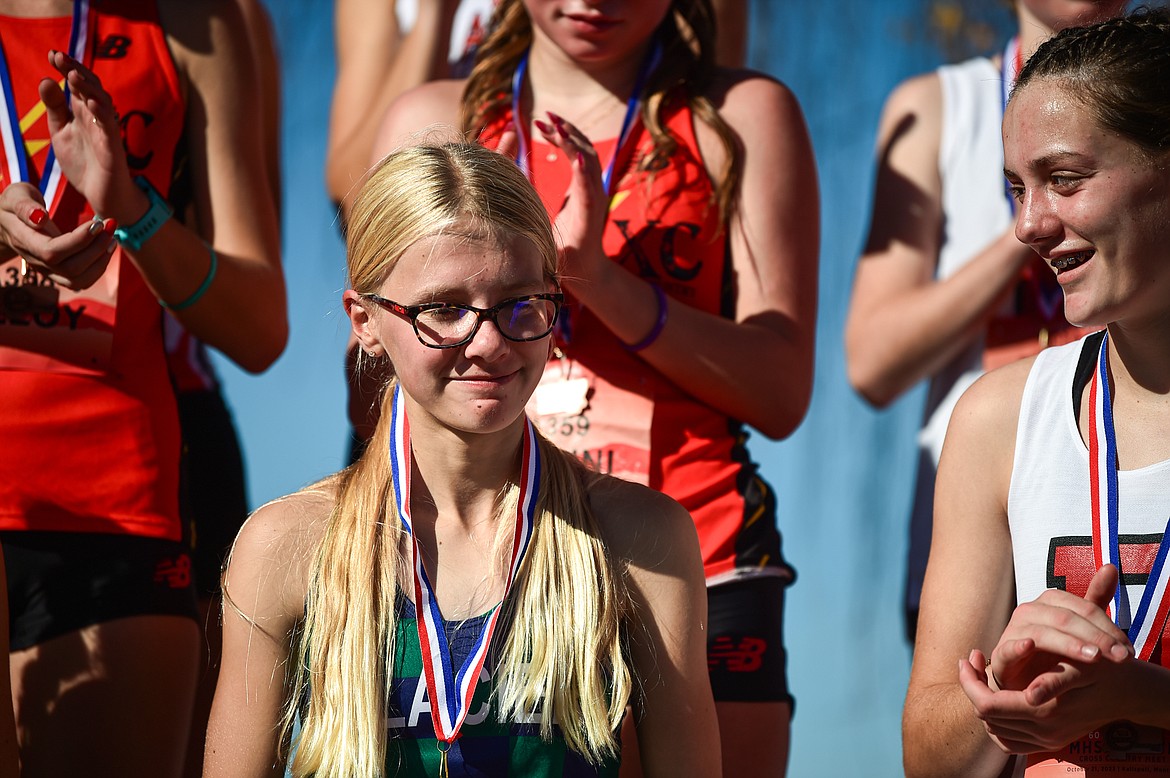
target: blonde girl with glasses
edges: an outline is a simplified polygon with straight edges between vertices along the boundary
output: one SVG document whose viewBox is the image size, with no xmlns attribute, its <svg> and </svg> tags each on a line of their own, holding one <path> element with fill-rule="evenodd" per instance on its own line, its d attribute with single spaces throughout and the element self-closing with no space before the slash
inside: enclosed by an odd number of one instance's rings
<svg viewBox="0 0 1170 778">
<path fill-rule="evenodd" d="M 718 775 L 719 747 L 703 647 L 706 604 L 697 538 L 688 516 L 675 502 L 651 490 L 592 473 L 543 438 L 524 413 L 550 352 L 560 297 L 553 233 L 539 198 L 511 160 L 477 145 L 414 146 L 391 155 L 372 171 L 351 212 L 347 237 L 351 287 L 343 298 L 362 353 L 396 366 L 372 442 L 357 464 L 316 485 L 261 508 L 242 529 L 225 575 L 224 658 L 208 736 L 207 776 L 280 775 L 287 758 L 292 776 L 616 775 L 622 745 L 617 735 L 628 702 L 636 692 L 655 714 L 637 734 L 654 775 Z"/>
</svg>

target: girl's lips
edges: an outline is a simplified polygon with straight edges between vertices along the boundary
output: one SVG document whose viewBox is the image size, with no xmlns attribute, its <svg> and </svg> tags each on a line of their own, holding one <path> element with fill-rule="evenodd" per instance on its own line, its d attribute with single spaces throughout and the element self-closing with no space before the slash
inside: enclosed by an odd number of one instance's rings
<svg viewBox="0 0 1170 778">
<path fill-rule="evenodd" d="M 619 20 L 604 16 L 598 15 L 569 14 L 564 18 L 567 18 L 578 33 L 598 33 L 607 31 L 619 23 Z"/>
<path fill-rule="evenodd" d="M 457 376 L 450 380 L 462 383 L 500 385 L 509 382 L 517 375 L 516 371 L 509 373 L 495 376 L 487 375 Z"/>
</svg>

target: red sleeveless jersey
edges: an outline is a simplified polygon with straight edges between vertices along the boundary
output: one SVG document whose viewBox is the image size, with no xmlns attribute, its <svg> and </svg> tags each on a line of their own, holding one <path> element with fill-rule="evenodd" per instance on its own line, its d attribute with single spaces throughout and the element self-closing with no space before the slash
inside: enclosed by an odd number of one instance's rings
<svg viewBox="0 0 1170 778">
<path fill-rule="evenodd" d="M 629 350 L 593 313 L 569 299 L 564 309 L 565 326 L 558 329 L 558 345 L 565 356 L 551 358 L 528 411 L 546 435 L 599 471 L 651 486 L 674 498 L 689 511 L 698 528 L 708 582 L 750 572 L 791 577 L 791 571 L 782 559 L 771 490 L 759 476 L 745 449 L 748 433 L 741 423 L 696 400 Z M 692 113 L 685 99 L 673 99 L 664 113 L 665 126 L 679 144 L 665 166 L 653 171 L 641 170 L 641 161 L 653 150 L 653 141 L 639 120 L 618 153 L 603 244 L 607 256 L 633 274 L 656 283 L 675 301 L 723 317 L 733 316 L 734 292 L 727 238 L 714 197 L 714 186 L 703 163 L 694 130 Z M 529 161 L 533 181 L 552 219 L 560 210 L 572 171 L 569 162 L 554 146 L 534 141 Z M 511 124 L 510 112 L 485 129 L 484 144 L 495 147 L 499 133 Z M 602 165 L 608 164 L 617 141 L 595 143 Z"/>
<path fill-rule="evenodd" d="M 178 507 L 179 436 L 177 414 L 163 352 L 162 310 L 134 266 L 119 248 L 102 278 L 90 289 L 71 293 L 39 275 L 21 276 L 19 259 L 0 265 L 3 305 L 0 309 L 0 441 L 0 529 L 106 532 L 179 539 Z M 93 0 L 89 44 L 81 59 L 99 76 L 120 115 L 123 139 L 132 175 L 145 175 L 165 197 L 169 192 L 182 136 L 185 107 L 178 77 L 154 3 L 131 0 Z M 35 19 L 0 17 L 0 37 L 10 71 L 34 185 L 46 164 L 50 136 L 36 84 L 44 77 L 61 78 L 46 62 L 49 49 L 69 50 L 70 18 Z M 86 201 L 66 183 L 50 218 L 64 231 L 94 216 Z"/>
</svg>

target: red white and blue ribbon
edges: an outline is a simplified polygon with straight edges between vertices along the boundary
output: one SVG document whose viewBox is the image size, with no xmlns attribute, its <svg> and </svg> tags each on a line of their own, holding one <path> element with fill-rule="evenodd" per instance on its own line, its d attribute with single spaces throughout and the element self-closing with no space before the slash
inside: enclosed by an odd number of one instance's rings
<svg viewBox="0 0 1170 778">
<path fill-rule="evenodd" d="M 425 569 L 410 515 L 412 453 L 410 432 L 402 390 L 396 385 L 392 402 L 390 454 L 393 487 L 400 518 L 411 536 L 417 628 L 434 730 L 445 760 L 446 751 L 459 736 L 470 707 L 500 613 L 499 603 L 486 621 L 473 649 L 457 672 L 453 666 L 439 607 Z M 526 419 L 523 439 L 519 497 L 515 521 L 511 560 L 505 585 L 505 599 L 523 561 L 534 530 L 536 506 L 540 480 L 540 460 L 535 432 L 530 421 Z"/>
<path fill-rule="evenodd" d="M 1115 564 L 1119 572 L 1118 587 L 1105 611 L 1120 627 L 1126 620 L 1123 616 L 1130 610 L 1121 561 L 1119 538 L 1119 494 L 1117 468 L 1117 451 L 1108 372 L 1108 334 L 1101 341 L 1097 367 L 1089 386 L 1089 458 L 1093 548 L 1096 569 L 1106 564 Z M 1170 540 L 1169 518 L 1138 607 L 1129 620 L 1128 636 L 1138 658 L 1149 661 L 1170 611 L 1170 566 L 1166 562 Z"/>
<path fill-rule="evenodd" d="M 12 82 L 12 74 L 2 48 L 0 46 L 0 138 L 4 154 L 8 184 L 30 181 L 29 161 L 20 124 L 20 118 Z M 89 0 L 74 0 L 71 32 L 68 53 L 73 59 L 84 63 L 90 48 L 91 25 Z M 39 182 L 39 188 L 45 201 L 48 212 L 52 214 L 64 189 L 61 185 L 63 178 L 51 144 Z M 66 83 L 65 92 L 67 104 L 70 100 L 70 94 Z"/>
</svg>

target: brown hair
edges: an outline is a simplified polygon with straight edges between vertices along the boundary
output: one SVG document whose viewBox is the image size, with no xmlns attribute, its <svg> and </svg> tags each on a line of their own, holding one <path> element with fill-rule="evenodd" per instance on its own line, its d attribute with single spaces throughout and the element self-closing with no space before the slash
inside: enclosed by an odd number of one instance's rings
<svg viewBox="0 0 1170 778">
<path fill-rule="evenodd" d="M 644 87 L 641 118 L 654 143 L 654 151 L 640 162 L 640 170 L 653 171 L 662 168 L 679 143 L 664 125 L 663 116 L 672 96 L 681 90 L 695 116 L 714 130 L 726 152 L 724 165 L 717 179 L 715 197 L 723 223 L 727 224 L 733 216 L 742 172 L 742 155 L 738 137 L 722 118 L 707 95 L 715 68 L 714 53 L 715 15 L 710 0 L 675 0 L 656 33 L 662 47 L 662 59 Z M 462 106 L 462 127 L 469 140 L 477 138 L 486 126 L 511 107 L 511 76 L 533 38 L 531 21 L 521 0 L 500 0 L 493 17 L 491 31 L 478 50 L 475 64 L 465 87 Z"/>
<path fill-rule="evenodd" d="M 1080 27 L 1067 28 L 1043 43 L 1022 70 L 1016 82 L 1013 94 L 1038 79 L 1055 79 L 1065 86 L 1068 94 L 1088 109 L 1102 127 L 1132 141 L 1148 154 L 1158 156 L 1170 148 L 1170 10 L 1143 8 L 1130 15 Z"/>
</svg>

